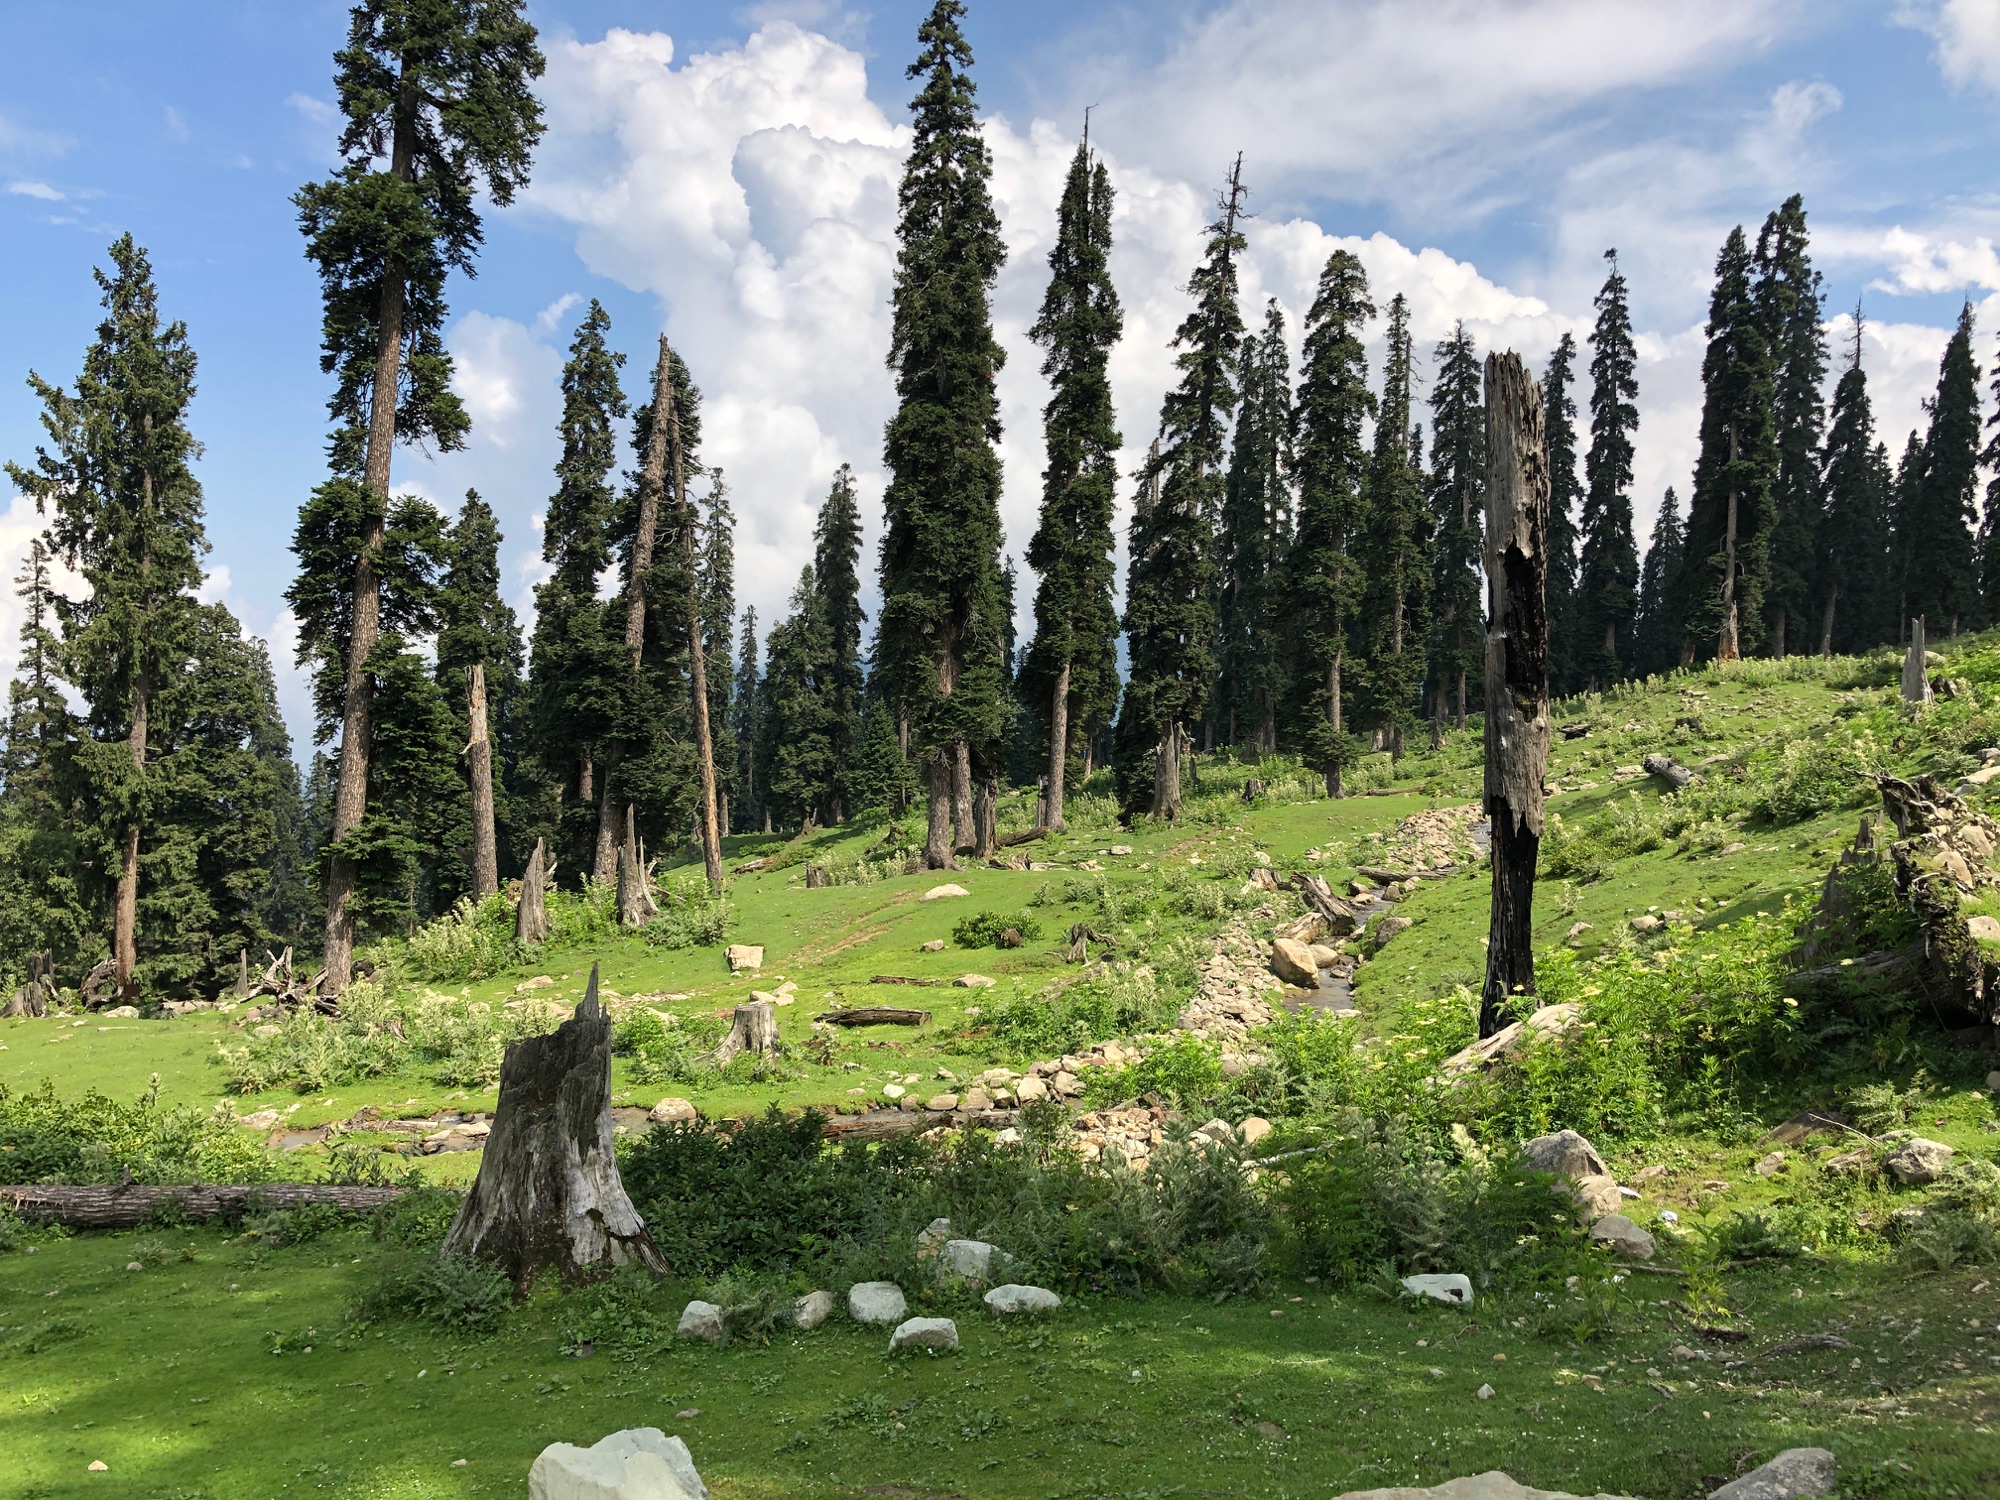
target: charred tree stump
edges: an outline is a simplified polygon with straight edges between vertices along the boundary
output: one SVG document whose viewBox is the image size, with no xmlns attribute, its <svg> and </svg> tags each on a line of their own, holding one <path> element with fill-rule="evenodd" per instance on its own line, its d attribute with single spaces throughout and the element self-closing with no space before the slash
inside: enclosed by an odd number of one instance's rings
<svg viewBox="0 0 2000 1500">
<path fill-rule="evenodd" d="M 546 891 L 550 873 L 546 866 L 546 845 L 544 839 L 538 838 L 523 876 L 516 916 L 516 940 L 524 945 L 540 945 L 548 942 L 550 926 L 546 903 Z"/>
<path fill-rule="evenodd" d="M 1479 1036 L 1492 1036 L 1502 1025 L 1502 1008 L 1515 996 L 1535 993 L 1531 914 L 1536 866 L 1544 821 L 1542 791 L 1550 738 L 1548 669 L 1549 639 L 1546 592 L 1550 483 L 1541 394 L 1517 355 L 1488 355 L 1485 368 L 1486 426 L 1486 498 L 1485 567 L 1489 594 L 1485 660 L 1484 804 L 1492 827 L 1492 895 L 1487 970 L 1481 1000 Z"/>
<path fill-rule="evenodd" d="M 1901 696 L 1903 701 L 1927 707 L 1934 699 L 1928 674 L 1925 617 L 1919 616 L 1911 620 L 1911 638 L 1903 666 L 1901 680 Z"/>
<path fill-rule="evenodd" d="M 710 1056 L 716 1068 L 725 1067 L 738 1056 L 746 1053 L 775 1058 L 780 1050 L 773 1003 L 767 1000 L 744 1002 L 735 1008 L 730 1031 Z"/>
<path fill-rule="evenodd" d="M 620 1265 L 637 1263 L 662 1276 L 668 1269 L 622 1186 L 614 1154 L 610 1100 L 611 1021 L 598 999 L 598 972 L 594 964 L 586 993 L 572 1018 L 551 1033 L 509 1043 L 502 1065 L 498 1102 L 477 1178 L 446 1236 L 442 1253 L 494 1262 L 523 1294 L 551 1268 L 571 1280 Z"/>
</svg>

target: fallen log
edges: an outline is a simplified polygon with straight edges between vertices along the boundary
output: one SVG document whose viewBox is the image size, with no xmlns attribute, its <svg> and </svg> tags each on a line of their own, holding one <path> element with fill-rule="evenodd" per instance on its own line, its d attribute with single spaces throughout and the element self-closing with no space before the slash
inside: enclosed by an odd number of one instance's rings
<svg viewBox="0 0 2000 1500">
<path fill-rule="evenodd" d="M 941 979 L 886 975 L 875 975 L 868 981 L 874 985 L 901 985 L 925 987 L 945 987 L 947 981 Z"/>
<path fill-rule="evenodd" d="M 1660 752 L 1653 752 L 1643 758 L 1641 764 L 1645 771 L 1668 782 L 1675 791 L 1682 790 L 1699 778 L 1694 771 L 1678 763 L 1670 756 Z"/>
<path fill-rule="evenodd" d="M 891 1007 L 855 1007 L 825 1012 L 814 1019 L 845 1027 L 851 1027 L 886 1024 L 920 1026 L 931 1020 L 931 1011 Z"/>
<path fill-rule="evenodd" d="M 1325 919 L 1328 931 L 1337 937 L 1346 937 L 1354 932 L 1357 925 L 1358 911 L 1354 904 L 1335 894 L 1324 878 L 1307 872 L 1295 872 L 1291 882 L 1309 907 Z"/>
<path fill-rule="evenodd" d="M 282 1183 L 252 1185 L 100 1185 L 88 1186 L 0 1185 L 0 1201 L 25 1218 L 81 1229 L 133 1229 L 164 1216 L 196 1220 L 240 1220 L 246 1213 L 327 1204 L 355 1214 L 371 1213 L 407 1191 L 399 1187 Z"/>
<path fill-rule="evenodd" d="M 1038 826 L 1008 834 L 996 839 L 996 848 L 1007 848 L 1046 838 L 1049 831 L 1046 826 Z"/>
<path fill-rule="evenodd" d="M 828 1118 L 822 1128 L 823 1140 L 871 1142 L 890 1139 L 948 1125 L 998 1129 L 1017 1124 L 1019 1119 L 1013 1111 L 991 1110 L 976 1112 L 935 1112 L 923 1109 L 905 1111 L 884 1109 L 866 1115 Z"/>
</svg>

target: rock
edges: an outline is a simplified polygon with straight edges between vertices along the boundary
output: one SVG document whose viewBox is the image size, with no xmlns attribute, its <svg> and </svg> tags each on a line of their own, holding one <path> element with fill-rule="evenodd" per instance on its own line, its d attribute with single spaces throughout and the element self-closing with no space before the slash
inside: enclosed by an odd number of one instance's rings
<svg viewBox="0 0 2000 1500">
<path fill-rule="evenodd" d="M 1866 1170 L 1871 1163 L 1871 1154 L 1864 1148 L 1832 1157 L 1823 1163 L 1823 1170 L 1836 1174 L 1858 1173 Z"/>
<path fill-rule="evenodd" d="M 847 1302 L 850 1317 L 860 1323 L 891 1324 L 902 1321 L 908 1306 L 901 1288 L 892 1282 L 874 1281 L 855 1284 L 849 1291 Z"/>
<path fill-rule="evenodd" d="M 1253 1116 L 1245 1119 L 1238 1128 L 1238 1133 L 1245 1144 L 1253 1146 L 1270 1135 L 1274 1128 L 1269 1121 L 1260 1117 Z"/>
<path fill-rule="evenodd" d="M 1572 1001 L 1539 1008 L 1523 1021 L 1511 1023 L 1490 1037 L 1471 1044 L 1445 1061 L 1443 1070 L 1447 1077 L 1461 1077 L 1492 1068 L 1514 1057 L 1536 1040 L 1562 1035 L 1582 1020 L 1581 1007 Z"/>
<path fill-rule="evenodd" d="M 708 1494 L 684 1442 L 653 1427 L 613 1433 L 586 1450 L 566 1443 L 551 1444 L 537 1457 L 529 1476 L 529 1500 L 707 1500 Z"/>
<path fill-rule="evenodd" d="M 1968 933 L 1974 940 L 1993 942 L 2000 942 L 2000 919 L 1987 915 L 1974 915 L 1967 920 Z"/>
<path fill-rule="evenodd" d="M 917 1317 L 903 1322 L 892 1332 L 890 1348 L 891 1353 L 920 1348 L 941 1351 L 956 1351 L 959 1347 L 959 1335 L 954 1321 L 948 1318 Z"/>
<path fill-rule="evenodd" d="M 889 1099 L 894 1100 L 902 1098 L 907 1091 L 901 1084 L 890 1083 L 884 1085 L 882 1092 L 883 1096 Z"/>
<path fill-rule="evenodd" d="M 1608 1175 L 1608 1167 L 1589 1141 L 1572 1129 L 1530 1139 L 1522 1148 L 1522 1154 L 1527 1164 L 1534 1169 L 1575 1180 L 1583 1177 Z"/>
<path fill-rule="evenodd" d="M 1081 1081 L 1072 1073 L 1066 1070 L 1057 1072 L 1049 1081 L 1050 1087 L 1055 1095 L 1064 1098 L 1080 1097 L 1083 1091 Z"/>
<path fill-rule="evenodd" d="M 1656 1251 L 1653 1236 L 1622 1215 L 1612 1214 L 1599 1219 L 1589 1231 L 1589 1238 L 1593 1243 L 1605 1245 L 1618 1253 L 1642 1260 L 1651 1259 Z"/>
<path fill-rule="evenodd" d="M 695 1300 L 687 1303 L 676 1330 L 678 1337 L 698 1339 L 709 1343 L 720 1343 L 726 1336 L 726 1327 L 721 1306 L 705 1301 Z"/>
<path fill-rule="evenodd" d="M 823 1324 L 831 1314 L 835 1305 L 835 1299 L 830 1291 L 819 1288 L 794 1300 L 790 1316 L 791 1322 L 800 1330 L 810 1330 Z"/>
<path fill-rule="evenodd" d="M 1038 1287 L 1010 1283 L 993 1288 L 984 1295 L 983 1302 L 995 1313 L 1002 1316 L 1053 1311 L 1062 1307 L 1061 1299 L 1057 1294 Z"/>
<path fill-rule="evenodd" d="M 283 1120 L 278 1110 L 268 1108 L 236 1117 L 236 1123 L 254 1129 L 267 1131 L 276 1127 Z"/>
<path fill-rule="evenodd" d="M 1789 1170 L 1788 1159 L 1783 1151 L 1773 1151 L 1756 1162 L 1753 1168 L 1755 1174 L 1764 1177 L 1774 1176 Z"/>
<path fill-rule="evenodd" d="M 989 1243 L 967 1239 L 950 1239 L 942 1245 L 939 1256 L 941 1274 L 959 1278 L 971 1282 L 983 1283 L 989 1280 L 996 1260 L 1005 1262 L 1005 1254 Z"/>
<path fill-rule="evenodd" d="M 1567 940 L 1573 942 L 1578 940 L 1585 934 L 1595 929 L 1592 923 L 1579 921 L 1572 924 L 1566 935 Z"/>
<path fill-rule="evenodd" d="M 731 974 L 761 969 L 765 949 L 760 945 L 730 944 L 726 950 L 726 957 Z"/>
<path fill-rule="evenodd" d="M 1414 1275 L 1403 1278 L 1401 1283 L 1406 1294 L 1428 1298 L 1456 1305 L 1470 1305 L 1473 1300 L 1473 1291 L 1469 1278 L 1462 1274 L 1433 1274 Z"/>
<path fill-rule="evenodd" d="M 1342 956 L 1338 949 L 1321 943 L 1313 943 L 1308 946 L 1312 962 L 1317 969 L 1327 969 L 1335 967 L 1341 960 Z"/>
<path fill-rule="evenodd" d="M 1021 1079 L 1015 1089 L 1016 1096 L 1022 1104 L 1034 1101 L 1048 1099 L 1050 1090 L 1046 1081 L 1040 1077 L 1029 1076 Z"/>
<path fill-rule="evenodd" d="M 521 982 L 515 986 L 515 993 L 525 993 L 539 989 L 552 988 L 556 982 L 551 975 L 542 974 Z"/>
<path fill-rule="evenodd" d="M 108 1472 L 108 1466 L 100 1460 L 93 1460 L 87 1466 L 87 1472 Z"/>
<path fill-rule="evenodd" d="M 1956 1149 L 1947 1144 L 1920 1137 L 1913 1137 L 1883 1160 L 1883 1166 L 1903 1186 L 1922 1186 L 1934 1182 L 1944 1173 Z"/>
<path fill-rule="evenodd" d="M 919 899 L 926 902 L 935 900 L 969 896 L 970 892 L 966 888 L 954 883 L 948 883 L 928 889 Z"/>
<path fill-rule="evenodd" d="M 926 1103 L 926 1109 L 937 1112 L 949 1112 L 959 1108 L 960 1096 L 955 1093 L 943 1093 L 931 1097 Z"/>
<path fill-rule="evenodd" d="M 142 1013 L 136 1006 L 128 1005 L 122 1005 L 108 1009 L 101 1013 L 106 1019 L 138 1019 Z"/>
<path fill-rule="evenodd" d="M 944 950 L 945 944 L 944 939 L 933 939 L 920 944 L 920 951 L 927 952 L 939 952 Z"/>
<path fill-rule="evenodd" d="M 1398 915 L 1384 917 L 1371 924 L 1370 929 L 1374 946 L 1379 949 L 1386 945 L 1397 934 L 1413 925 L 1413 919 Z"/>
<path fill-rule="evenodd" d="M 1623 1195 L 1615 1179 L 1606 1173 L 1574 1179 L 1571 1183 L 1571 1192 L 1576 1199 L 1592 1216 L 1602 1216 L 1615 1213 L 1621 1207 Z"/>
<path fill-rule="evenodd" d="M 659 1100 L 648 1113 L 648 1119 L 654 1124 L 666 1124 L 692 1121 L 698 1118 L 698 1111 L 691 1101 L 681 1098 L 670 1097 Z"/>
<path fill-rule="evenodd" d="M 972 989 L 978 989 L 992 987 L 997 983 L 993 978 L 975 973 L 966 973 L 953 981 L 953 987 Z"/>
<path fill-rule="evenodd" d="M 1123 857 L 1131 855 L 1134 851 L 1133 847 L 1128 845 L 1114 845 L 1109 847 L 1108 852 L 1111 856 Z M 1190 863 L 1199 863 L 1198 859 L 1191 857 Z"/>
<path fill-rule="evenodd" d="M 1634 917 L 1631 921 L 1631 927 L 1635 932 L 1643 934 L 1652 933 L 1660 930 L 1667 924 L 1661 917 L 1648 913 Z"/>
<path fill-rule="evenodd" d="M 1483 1384 L 1475 1394 L 1476 1399 L 1485 1400 L 1491 1399 L 1496 1393 L 1493 1387 L 1489 1384 Z"/>
<path fill-rule="evenodd" d="M 1319 982 L 1317 969 L 1309 945 L 1293 939 L 1280 937 L 1272 940 L 1269 961 L 1272 970 L 1283 982 L 1305 988 L 1316 988 Z"/>
<path fill-rule="evenodd" d="M 124 1269 L 129 1272 L 140 1272 L 144 1270 L 143 1263 L 135 1260 L 127 1263 Z"/>
<path fill-rule="evenodd" d="M 1986 1086 L 1989 1091 L 2000 1092 L 2000 1071 L 1991 1071 L 1986 1078 Z"/>
<path fill-rule="evenodd" d="M 1783 1451 L 1768 1463 L 1711 1493 L 1709 1500 L 1799 1500 L 1832 1494 L 1836 1487 L 1836 1462 L 1832 1452 L 1821 1448 L 1797 1448 Z"/>
<path fill-rule="evenodd" d="M 966 1091 L 960 1098 L 959 1104 L 964 1110 L 974 1113 L 981 1113 L 994 1107 L 994 1100 L 986 1090 L 973 1088 Z"/>
<path fill-rule="evenodd" d="M 1593 1497 L 1579 1497 L 1566 1492 L 1547 1491 L 1523 1486 L 1502 1471 L 1496 1470 L 1474 1476 L 1460 1477 L 1430 1488 L 1396 1487 L 1346 1492 L 1336 1500 L 1622 1500 L 1622 1498 L 1600 1493 Z"/>
<path fill-rule="evenodd" d="M 915 1238 L 915 1255 L 920 1262 L 936 1258 L 946 1241 L 953 1238 L 951 1221 L 944 1216 L 933 1219 Z"/>
</svg>

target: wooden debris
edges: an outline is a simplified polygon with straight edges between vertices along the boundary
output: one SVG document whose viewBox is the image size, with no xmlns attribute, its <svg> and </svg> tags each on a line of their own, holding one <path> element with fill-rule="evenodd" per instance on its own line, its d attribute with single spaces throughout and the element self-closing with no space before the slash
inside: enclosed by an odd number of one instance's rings
<svg viewBox="0 0 2000 1500">
<path fill-rule="evenodd" d="M 932 1015 L 931 1011 L 892 1007 L 853 1007 L 824 1012 L 816 1020 L 844 1027 L 854 1027 L 874 1025 L 898 1025 L 919 1026 L 929 1023 Z M 919 982 L 935 985 L 943 982 L 932 980 Z"/>
<path fill-rule="evenodd" d="M 945 987 L 948 982 L 941 979 L 886 975 L 875 975 L 868 982 L 874 985 L 901 985 L 925 987 Z"/>
<path fill-rule="evenodd" d="M 776 1057 L 780 1049 L 773 1002 L 767 1000 L 754 1000 L 737 1005 L 734 1010 L 731 1029 L 711 1055 L 711 1060 L 717 1068 L 725 1067 L 738 1056 L 746 1053 L 766 1057 Z"/>
<path fill-rule="evenodd" d="M 164 1186 L 124 1183 L 92 1186 L 0 1185 L 0 1204 L 11 1207 L 24 1218 L 92 1230 L 132 1229 L 153 1222 L 164 1212 L 180 1213 L 195 1221 L 240 1220 L 246 1213 L 327 1204 L 355 1214 L 373 1212 L 408 1190 L 397 1187 L 283 1183 L 212 1186 Z"/>
<path fill-rule="evenodd" d="M 1654 752 L 1645 756 L 1641 763 L 1646 772 L 1668 782 L 1674 790 L 1679 791 L 1700 779 L 1694 771 L 1680 764 L 1669 755 L 1661 752 Z"/>
</svg>

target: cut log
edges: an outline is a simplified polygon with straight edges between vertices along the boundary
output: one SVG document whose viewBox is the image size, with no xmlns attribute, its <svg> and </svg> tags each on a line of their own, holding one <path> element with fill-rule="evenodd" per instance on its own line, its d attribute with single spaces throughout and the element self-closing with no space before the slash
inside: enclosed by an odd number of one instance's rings
<svg viewBox="0 0 2000 1500">
<path fill-rule="evenodd" d="M 353 1214 L 370 1213 L 408 1191 L 398 1187 L 295 1184 L 159 1186 L 128 1184 L 101 1186 L 0 1185 L 0 1204 L 11 1207 L 24 1218 L 80 1229 L 107 1230 L 139 1228 L 163 1212 L 178 1212 L 195 1221 L 237 1221 L 249 1212 L 290 1209 L 310 1205 L 331 1205 Z"/>
<path fill-rule="evenodd" d="M 877 1110 L 865 1115 L 828 1118 L 822 1126 L 822 1139 L 838 1142 L 877 1142 L 940 1128 L 967 1126 L 989 1129 L 1000 1129 L 1018 1125 L 1018 1116 L 1011 1111 L 992 1110 L 977 1112 L 933 1112 L 925 1110 Z"/>
<path fill-rule="evenodd" d="M 509 1043 L 502 1063 L 498 1102 L 477 1178 L 445 1238 L 443 1254 L 493 1261 L 524 1294 L 545 1271 L 554 1270 L 571 1281 L 618 1265 L 638 1264 L 661 1276 L 668 1269 L 622 1185 L 614 1153 L 611 1105 L 611 1020 L 598 1000 L 598 970 L 594 964 L 586 992 L 574 1015 L 554 1032 Z"/>
<path fill-rule="evenodd" d="M 746 1053 L 773 1058 L 779 1054 L 780 1046 L 775 1019 L 775 1008 L 771 1000 L 745 1002 L 735 1007 L 731 1029 L 712 1054 L 710 1060 L 719 1068 L 725 1067 L 738 1056 Z"/>
<path fill-rule="evenodd" d="M 996 848 L 1007 848 L 1046 838 L 1049 831 L 1048 827 L 1039 826 L 1018 831 L 999 837 L 996 841 Z"/>
<path fill-rule="evenodd" d="M 925 987 L 945 987 L 948 982 L 942 979 L 884 975 L 875 975 L 869 982 L 875 985 L 899 985 Z"/>
<path fill-rule="evenodd" d="M 1322 877 L 1304 872 L 1294 873 L 1292 883 L 1310 908 L 1326 920 L 1326 931 L 1338 937 L 1350 936 L 1357 926 L 1358 912 L 1353 904 L 1336 894 Z"/>
<path fill-rule="evenodd" d="M 1911 638 L 1901 674 L 1901 694 L 1903 701 L 1921 706 L 1929 705 L 1933 700 L 1933 693 L 1927 670 L 1925 617 L 1919 616 L 1911 620 Z"/>
<path fill-rule="evenodd" d="M 891 1007 L 854 1007 L 822 1013 L 816 1020 L 845 1027 L 853 1027 L 884 1024 L 920 1026 L 931 1021 L 931 1011 Z M 930 984 L 938 984 L 942 981 L 921 981 Z"/>
<path fill-rule="evenodd" d="M 1653 752 L 1644 757 L 1641 764 L 1648 773 L 1664 780 L 1676 791 L 1682 790 L 1699 779 L 1694 771 L 1676 762 L 1671 756 L 1661 752 Z"/>
<path fill-rule="evenodd" d="M 539 945 L 548 942 L 550 926 L 546 905 L 547 880 L 545 839 L 538 838 L 523 876 L 516 916 L 516 940 L 524 945 Z"/>
<path fill-rule="evenodd" d="M 1561 726 L 1559 731 L 1566 741 L 1586 737 L 1591 733 L 1591 726 L 1587 723 L 1579 722 Z"/>
</svg>

